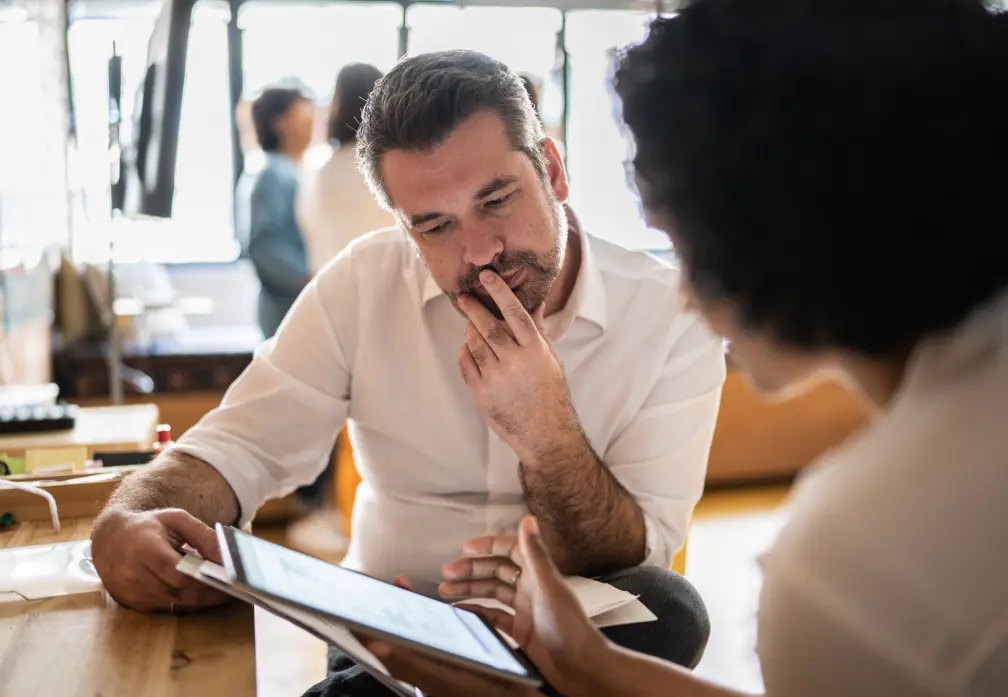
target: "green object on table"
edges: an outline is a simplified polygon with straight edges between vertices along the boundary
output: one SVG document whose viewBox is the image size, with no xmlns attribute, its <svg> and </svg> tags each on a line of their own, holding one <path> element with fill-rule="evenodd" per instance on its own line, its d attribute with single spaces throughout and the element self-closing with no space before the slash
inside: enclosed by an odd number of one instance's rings
<svg viewBox="0 0 1008 697">
<path fill-rule="evenodd" d="M 0 518 L 0 528 L 5 528 L 13 526 L 16 522 L 13 513 L 9 512 L 4 512 Z"/>
<path fill-rule="evenodd" d="M 2 461 L 6 464 L 9 474 L 21 474 L 25 473 L 25 458 L 23 457 L 18 458 L 10 457 L 9 458 L 5 452 L 0 454 L 0 461 Z"/>
</svg>

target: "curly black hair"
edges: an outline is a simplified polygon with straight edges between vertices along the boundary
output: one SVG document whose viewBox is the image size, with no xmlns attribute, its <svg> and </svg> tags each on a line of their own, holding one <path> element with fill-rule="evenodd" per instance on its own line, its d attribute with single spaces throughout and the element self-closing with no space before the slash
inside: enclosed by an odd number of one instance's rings
<svg viewBox="0 0 1008 697">
<path fill-rule="evenodd" d="M 971 0 L 697 0 L 673 17 L 653 21 L 646 41 L 622 53 L 614 80 L 624 119 L 635 139 L 634 170 L 644 206 L 663 218 L 694 290 L 705 299 L 730 301 L 742 326 L 794 346 L 845 349 L 876 357 L 900 355 L 929 334 L 949 329 L 1008 283 L 1008 254 L 997 251 L 1008 228 L 1008 21 Z"/>
</svg>

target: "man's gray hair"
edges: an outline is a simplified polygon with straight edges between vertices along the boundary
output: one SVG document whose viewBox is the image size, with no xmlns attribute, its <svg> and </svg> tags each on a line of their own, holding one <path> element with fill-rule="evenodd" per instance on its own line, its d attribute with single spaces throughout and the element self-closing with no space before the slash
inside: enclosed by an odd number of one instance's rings
<svg viewBox="0 0 1008 697">
<path fill-rule="evenodd" d="M 358 164 L 371 190 L 382 205 L 391 210 L 392 203 L 381 176 L 380 161 L 382 155 L 393 150 L 429 152 L 441 145 L 462 122 L 481 111 L 492 111 L 502 119 L 513 150 L 522 152 L 529 157 L 539 175 L 545 180 L 547 167 L 543 145 L 545 138 L 541 124 L 520 78 L 504 64 L 483 54 L 466 49 L 423 54 L 403 59 L 376 84 L 364 109 L 357 135 L 357 152 Z"/>
</svg>

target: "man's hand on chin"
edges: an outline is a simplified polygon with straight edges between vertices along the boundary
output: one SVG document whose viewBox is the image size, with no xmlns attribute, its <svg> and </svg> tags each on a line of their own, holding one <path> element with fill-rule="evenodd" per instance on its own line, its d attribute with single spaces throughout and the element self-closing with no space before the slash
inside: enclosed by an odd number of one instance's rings
<svg viewBox="0 0 1008 697">
<path fill-rule="evenodd" d="M 562 447 L 572 438 L 579 438 L 581 433 L 576 415 L 571 404 L 561 362 L 543 326 L 543 306 L 530 315 L 505 282 L 495 272 L 484 270 L 480 275 L 481 283 L 502 312 L 503 320 L 497 320 L 476 298 L 466 295 L 459 296 L 458 305 L 469 319 L 464 342 L 459 351 L 459 368 L 484 420 L 518 455 L 523 463 L 533 462 L 546 453 Z"/>
</svg>

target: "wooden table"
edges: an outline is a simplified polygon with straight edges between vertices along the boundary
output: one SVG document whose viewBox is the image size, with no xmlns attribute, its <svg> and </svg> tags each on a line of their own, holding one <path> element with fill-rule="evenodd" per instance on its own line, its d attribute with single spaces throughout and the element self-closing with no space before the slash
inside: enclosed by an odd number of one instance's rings
<svg viewBox="0 0 1008 697">
<path fill-rule="evenodd" d="M 7 697 L 252 697 L 256 696 L 256 672 L 253 611 L 248 605 L 234 604 L 217 610 L 186 616 L 146 615 L 120 607 L 102 591 L 37 601 L 0 603 L 0 695 Z M 62 533 L 53 533 L 48 523 L 24 523 L 16 529 L 0 533 L 0 548 L 88 539 L 91 523 L 90 519 L 65 521 Z"/>
</svg>

